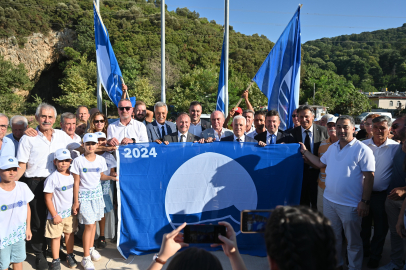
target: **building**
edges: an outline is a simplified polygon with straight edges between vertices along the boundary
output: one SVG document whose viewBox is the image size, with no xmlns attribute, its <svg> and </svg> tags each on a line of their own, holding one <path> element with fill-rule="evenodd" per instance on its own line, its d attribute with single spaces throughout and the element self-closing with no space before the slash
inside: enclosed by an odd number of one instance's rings
<svg viewBox="0 0 406 270">
<path fill-rule="evenodd" d="M 377 107 L 378 108 L 392 110 L 400 109 L 404 109 L 406 106 L 406 93 L 404 92 L 368 92 L 364 92 L 365 95 L 367 95 L 370 101 L 371 105 L 376 105 Z"/>
</svg>

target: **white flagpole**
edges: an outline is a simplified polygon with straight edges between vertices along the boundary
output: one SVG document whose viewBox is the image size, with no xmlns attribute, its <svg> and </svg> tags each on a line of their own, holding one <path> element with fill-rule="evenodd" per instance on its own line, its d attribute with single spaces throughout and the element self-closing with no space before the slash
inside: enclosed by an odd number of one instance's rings
<svg viewBox="0 0 406 270">
<path fill-rule="evenodd" d="M 228 86 L 228 73 L 229 53 L 229 0 L 225 0 L 225 49 L 225 117 L 229 116 L 228 115 L 229 109 L 229 105 Z"/>
<path fill-rule="evenodd" d="M 103 111 L 102 96 L 101 82 L 100 77 L 98 71 L 97 72 L 97 107 L 101 112 Z M 100 4 L 100 0 L 95 0 L 96 2 L 96 9 L 98 13 L 100 18 L 101 18 L 100 14 L 100 10 L 99 8 Z"/>
<path fill-rule="evenodd" d="M 165 103 L 166 103 L 165 84 L 165 0 L 161 0 L 161 101 Z"/>
</svg>

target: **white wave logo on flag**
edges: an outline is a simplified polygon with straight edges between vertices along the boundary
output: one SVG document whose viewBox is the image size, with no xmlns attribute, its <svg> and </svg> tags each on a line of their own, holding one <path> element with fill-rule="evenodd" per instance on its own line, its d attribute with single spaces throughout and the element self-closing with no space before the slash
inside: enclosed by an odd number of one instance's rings
<svg viewBox="0 0 406 270">
<path fill-rule="evenodd" d="M 210 152 L 193 157 L 180 166 L 172 176 L 168 185 L 165 198 L 165 207 L 167 219 L 174 230 L 181 223 L 176 223 L 172 221 L 172 215 L 184 215 L 204 213 L 234 207 L 240 211 L 250 209 L 256 209 L 258 200 L 256 188 L 254 183 L 248 172 L 236 161 L 224 155 Z M 211 218 L 188 224 L 198 224 L 223 220 L 229 218 L 239 225 L 240 216 L 227 216 Z M 186 179 L 185 175 L 190 175 Z"/>
</svg>

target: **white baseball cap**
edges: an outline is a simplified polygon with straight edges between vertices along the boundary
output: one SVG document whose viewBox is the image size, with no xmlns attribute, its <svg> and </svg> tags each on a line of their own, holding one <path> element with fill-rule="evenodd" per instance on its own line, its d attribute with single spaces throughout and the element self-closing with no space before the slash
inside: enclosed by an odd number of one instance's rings
<svg viewBox="0 0 406 270">
<path fill-rule="evenodd" d="M 12 156 L 3 156 L 1 157 L 0 158 L 0 168 L 1 170 L 5 170 L 11 168 L 20 168 L 18 162 L 17 158 L 16 158 Z"/>
<path fill-rule="evenodd" d="M 106 134 L 103 132 L 97 132 L 95 133 L 98 139 L 99 138 L 105 138 L 106 140 Z"/>
<path fill-rule="evenodd" d="M 94 133 L 88 133 L 84 135 L 83 139 L 83 143 L 92 142 L 98 143 L 98 136 Z"/>
<path fill-rule="evenodd" d="M 58 149 L 54 154 L 54 159 L 61 160 L 59 161 L 63 160 L 72 159 L 71 156 L 70 151 L 68 149 L 62 148 L 63 149 Z"/>
<path fill-rule="evenodd" d="M 336 123 L 336 122 L 338 118 L 338 117 L 333 116 L 331 117 L 327 120 L 327 123 L 334 122 L 332 123 Z"/>
</svg>

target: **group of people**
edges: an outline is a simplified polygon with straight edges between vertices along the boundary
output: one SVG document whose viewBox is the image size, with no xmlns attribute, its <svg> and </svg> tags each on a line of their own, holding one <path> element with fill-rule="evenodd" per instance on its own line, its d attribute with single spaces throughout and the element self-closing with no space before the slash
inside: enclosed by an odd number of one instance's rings
<svg viewBox="0 0 406 270">
<path fill-rule="evenodd" d="M 137 101 L 134 108 L 129 100 L 122 99 L 118 104 L 119 119 L 110 124 L 106 116 L 97 110 L 79 106 L 75 114 L 67 112 L 61 115 L 61 130 L 53 128 L 58 113 L 54 107 L 45 103 L 38 106 L 35 116 L 38 123 L 37 129 L 29 128 L 26 117 L 17 115 L 10 118 L 0 113 L 0 205 L 0 228 L 8 228 L 0 230 L 0 269 L 6 269 L 12 262 L 15 269 L 21 269 L 25 256 L 25 239 L 29 241 L 36 256 L 35 269 L 60 269 L 61 254 L 60 250 L 61 236 L 63 232 L 67 252 L 66 261 L 69 267 L 75 267 L 77 263 L 73 254 L 74 234 L 80 231 L 85 255 L 81 263 L 84 269 L 94 269 L 93 261 L 100 260 L 100 255 L 94 247 L 102 248 L 106 246 L 105 234 L 106 222 L 112 221 L 114 227 L 115 186 L 109 183 L 118 179 L 114 149 L 121 145 L 148 142 L 162 144 L 189 142 L 204 143 L 221 142 L 254 143 L 261 147 L 273 144 L 300 143 L 304 162 L 300 204 L 314 209 L 300 208 L 289 208 L 291 213 L 306 212 L 309 220 L 318 220 L 328 227 L 324 233 L 334 235 L 325 241 L 333 245 L 328 256 L 329 263 L 334 262 L 334 267 L 313 269 L 327 269 L 342 268 L 346 258 L 349 269 L 361 269 L 363 258 L 369 256 L 368 267 L 373 268 L 379 267 L 386 235 L 389 229 L 391 237 L 391 262 L 379 269 L 404 269 L 403 237 L 405 237 L 404 216 L 406 205 L 406 173 L 404 165 L 406 147 L 402 147 L 406 137 L 406 115 L 393 121 L 385 116 L 369 115 L 365 122 L 365 132 L 357 132 L 362 138 L 355 138 L 355 124 L 352 116 L 323 115 L 318 125 L 314 123 L 315 114 L 312 106 L 302 105 L 291 114 L 294 128 L 284 131 L 279 128 L 281 120 L 277 110 L 255 112 L 248 100 L 248 93 L 244 93 L 247 109 L 234 108 L 226 118 L 220 110 L 211 113 L 209 122 L 201 118 L 203 108 L 199 102 L 191 102 L 188 113 L 179 113 L 174 123 L 167 120 L 168 108 L 164 102 L 156 102 L 152 113 L 143 101 Z M 293 253 L 289 262 L 285 261 L 288 255 L 280 252 L 274 243 L 266 243 L 272 269 L 291 269 L 287 265 L 300 264 L 301 254 Z M 271 235 L 291 248 L 290 242 L 306 239 L 292 231 L 289 239 L 284 239 L 275 232 L 267 231 L 267 239 Z M 186 245 L 181 240 L 180 228 L 165 236 L 162 247 L 169 241 L 175 241 L 177 249 Z M 289 230 L 294 226 L 287 221 L 275 221 L 275 212 L 268 222 L 267 229 L 279 227 Z M 232 229 L 224 223 L 228 230 L 227 239 L 223 239 L 223 249 L 228 256 L 227 246 L 236 244 Z M 149 269 L 162 268 L 162 248 Z M 49 266 L 46 259 L 47 250 L 51 250 L 53 261 Z M 101 230 L 95 245 L 96 223 Z M 342 254 L 344 242 L 347 246 L 346 256 Z M 13 133 L 6 136 L 8 125 Z M 315 212 L 323 213 L 329 222 Z M 303 254 L 311 251 L 303 249 Z M 372 223 L 374 228 L 371 240 Z"/>
</svg>

